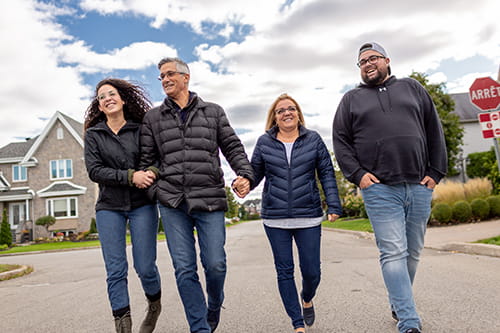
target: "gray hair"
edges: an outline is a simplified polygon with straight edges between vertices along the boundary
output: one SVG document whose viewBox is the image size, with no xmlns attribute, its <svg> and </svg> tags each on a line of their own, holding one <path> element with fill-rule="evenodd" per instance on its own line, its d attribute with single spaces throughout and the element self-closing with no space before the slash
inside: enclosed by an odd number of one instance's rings
<svg viewBox="0 0 500 333">
<path fill-rule="evenodd" d="M 168 57 L 161 59 L 159 63 L 158 64 L 158 69 L 160 69 L 165 63 L 169 63 L 173 62 L 177 65 L 176 66 L 177 71 L 178 71 L 185 74 L 190 74 L 189 68 L 187 64 L 182 60 L 180 58 L 174 57 Z"/>
</svg>

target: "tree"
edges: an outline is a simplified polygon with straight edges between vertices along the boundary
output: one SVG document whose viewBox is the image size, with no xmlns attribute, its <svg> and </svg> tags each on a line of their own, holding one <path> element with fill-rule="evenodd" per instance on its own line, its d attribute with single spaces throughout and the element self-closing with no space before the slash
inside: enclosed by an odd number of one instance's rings
<svg viewBox="0 0 500 333">
<path fill-rule="evenodd" d="M 236 201 L 234 196 L 230 187 L 226 186 L 225 187 L 226 194 L 228 205 L 228 209 L 226 213 L 225 214 L 226 217 L 230 218 L 237 217 L 238 213 L 238 202 Z"/>
<path fill-rule="evenodd" d="M 450 96 L 445 93 L 445 83 L 433 84 L 428 83 L 427 75 L 422 73 L 414 72 L 409 76 L 421 83 L 430 95 L 434 103 L 440 118 L 444 133 L 446 143 L 448 159 L 448 176 L 453 176 L 458 174 L 460 147 L 463 143 L 464 128 L 460 125 L 458 115 L 451 112 L 454 110 L 454 102 Z"/>
<path fill-rule="evenodd" d="M 98 233 L 96 225 L 96 220 L 97 219 L 93 218 L 92 217 L 89 231 L 90 234 L 93 234 Z"/>
<path fill-rule="evenodd" d="M 12 235 L 11 231 L 10 226 L 7 219 L 7 210 L 4 208 L 3 210 L 2 219 L 0 227 L 0 245 L 4 244 L 8 246 L 9 248 L 12 244 Z"/>
<path fill-rule="evenodd" d="M 51 216 L 47 215 L 49 216 L 43 216 L 37 219 L 35 222 L 36 225 L 44 226 L 46 228 L 47 232 L 49 232 L 48 228 L 56 222 L 56 221 L 55 217 Z"/>
</svg>

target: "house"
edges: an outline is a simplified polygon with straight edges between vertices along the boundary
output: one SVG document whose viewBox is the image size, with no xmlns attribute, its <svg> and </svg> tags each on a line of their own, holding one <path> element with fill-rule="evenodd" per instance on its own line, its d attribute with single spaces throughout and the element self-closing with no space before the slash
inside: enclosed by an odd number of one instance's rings
<svg viewBox="0 0 500 333">
<path fill-rule="evenodd" d="M 478 152 L 489 151 L 494 144 L 492 139 L 484 139 L 482 135 L 482 129 L 477 116 L 484 111 L 479 110 L 475 105 L 471 103 L 468 93 L 455 93 L 453 94 L 449 94 L 455 103 L 454 113 L 458 115 L 460 119 L 460 123 L 464 128 L 463 147 L 462 145 L 463 157 L 466 158 L 471 153 Z"/>
<path fill-rule="evenodd" d="M 57 231 L 67 235 L 88 230 L 92 219 L 95 215 L 94 207 L 98 191 L 97 185 L 88 178 L 84 161 L 83 124 L 57 111 L 50 120 L 40 135 L 22 142 L 14 142 L 0 148 L 0 209 L 7 209 L 8 219 L 14 236 L 13 241 L 17 242 L 21 241 L 21 237 L 27 233 L 31 239 L 49 236 Z M 55 216 L 56 222 L 47 231 L 46 227 L 34 225 L 38 218 L 47 215 Z"/>
</svg>

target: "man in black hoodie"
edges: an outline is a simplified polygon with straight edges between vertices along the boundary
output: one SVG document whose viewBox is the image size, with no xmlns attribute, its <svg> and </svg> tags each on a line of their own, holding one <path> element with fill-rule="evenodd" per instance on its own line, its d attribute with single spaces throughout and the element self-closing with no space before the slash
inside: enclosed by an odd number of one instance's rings
<svg viewBox="0 0 500 333">
<path fill-rule="evenodd" d="M 442 127 L 431 98 L 422 85 L 410 78 L 398 79 L 391 75 L 390 60 L 384 48 L 375 42 L 362 44 L 358 54 L 358 65 L 363 83 L 346 93 L 339 104 L 333 124 L 333 142 L 336 158 L 346 178 L 360 187 L 368 215 L 373 228 L 380 253 L 380 263 L 385 284 L 388 291 L 393 318 L 397 320 L 399 331 L 406 333 L 421 332 L 421 323 L 413 297 L 412 286 L 424 240 L 426 226 L 430 213 L 433 188 L 447 172 L 447 155 Z"/>
</svg>

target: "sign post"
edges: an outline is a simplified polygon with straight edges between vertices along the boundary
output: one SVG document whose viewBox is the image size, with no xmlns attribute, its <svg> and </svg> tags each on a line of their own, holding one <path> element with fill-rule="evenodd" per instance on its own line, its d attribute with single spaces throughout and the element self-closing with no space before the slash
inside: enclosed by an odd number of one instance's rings
<svg viewBox="0 0 500 333">
<path fill-rule="evenodd" d="M 489 77 L 482 77 L 475 80 L 469 89 L 469 96 L 472 104 L 473 104 L 482 111 L 492 111 L 498 109 L 500 105 L 500 83 Z M 500 150 L 497 137 L 498 139 L 500 136 L 500 111 L 490 112 L 478 114 L 479 121 L 482 127 L 484 139 L 493 138 L 494 146 L 498 169 L 500 170 Z"/>
</svg>

